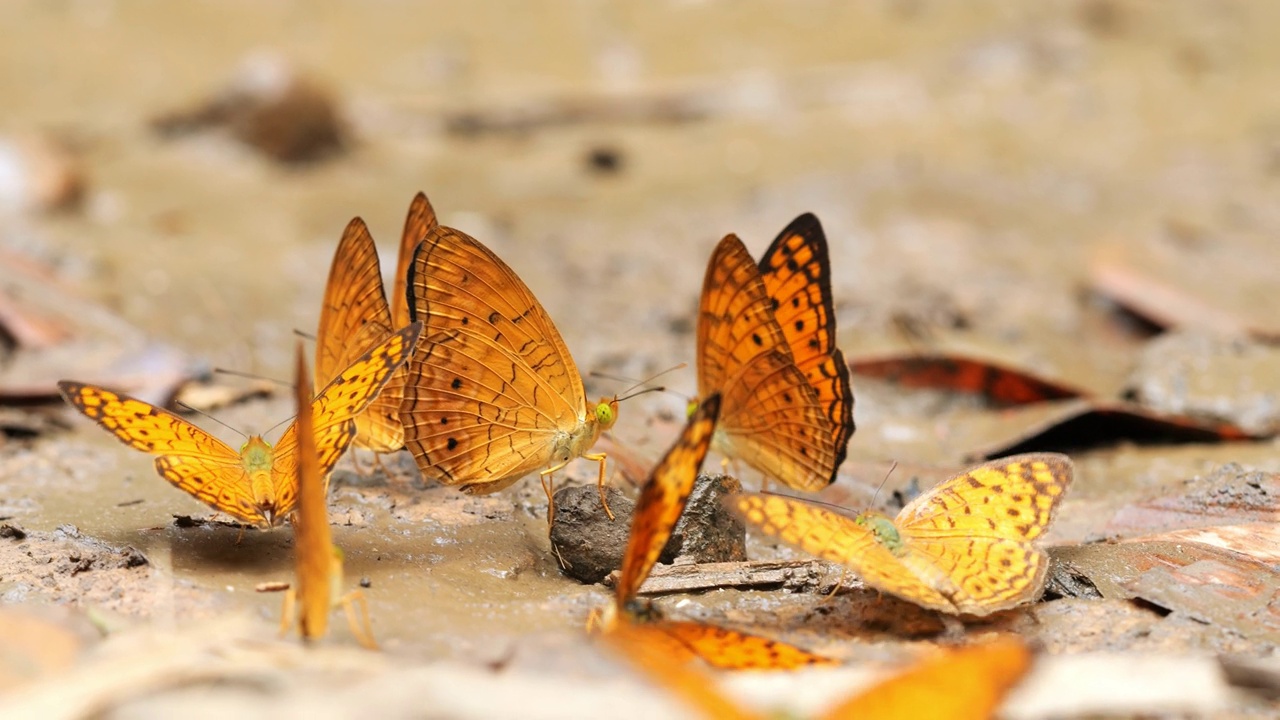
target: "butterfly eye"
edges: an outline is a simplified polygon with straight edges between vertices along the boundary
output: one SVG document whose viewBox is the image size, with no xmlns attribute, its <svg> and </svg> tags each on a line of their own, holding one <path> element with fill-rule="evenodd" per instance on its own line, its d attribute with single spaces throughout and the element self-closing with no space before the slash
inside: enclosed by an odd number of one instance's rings
<svg viewBox="0 0 1280 720">
<path fill-rule="evenodd" d="M 601 424 L 606 426 L 611 426 L 616 419 L 614 410 L 610 403 L 601 402 L 597 405 L 595 410 L 597 421 Z"/>
<path fill-rule="evenodd" d="M 686 409 L 686 419 L 692 417 L 697 410 L 700 404 L 698 399 L 693 399 L 688 402 Z"/>
</svg>

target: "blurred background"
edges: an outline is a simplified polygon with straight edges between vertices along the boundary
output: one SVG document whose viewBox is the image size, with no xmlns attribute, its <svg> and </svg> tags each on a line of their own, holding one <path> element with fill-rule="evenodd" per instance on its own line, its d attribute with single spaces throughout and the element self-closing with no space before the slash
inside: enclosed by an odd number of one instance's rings
<svg viewBox="0 0 1280 720">
<path fill-rule="evenodd" d="M 332 251 L 347 219 L 363 216 L 380 242 L 389 275 L 407 203 L 423 189 L 444 221 L 483 240 L 516 269 L 552 313 L 582 368 L 642 374 L 692 357 L 692 322 L 706 257 L 720 236 L 736 231 L 756 254 L 799 212 L 817 212 L 832 242 L 835 289 L 847 353 L 907 325 L 964 326 L 1009 339 L 1011 324 L 1069 334 L 1081 330 L 1079 293 L 1093 257 L 1118 254 L 1203 289 L 1219 304 L 1258 314 L 1280 229 L 1280 95 L 1276 94 L 1280 8 L 1268 3 L 1112 0 L 953 3 L 924 0 L 853 2 L 472 2 L 242 2 L 146 3 L 13 0 L 0 4 L 0 143 L 0 248 L 33 257 L 146 333 L 217 365 L 286 376 L 294 328 L 313 329 Z"/>
<path fill-rule="evenodd" d="M 1049 539 L 1101 587 L 1134 587 L 1136 574 L 1174 563 L 1141 539 L 1170 527 L 1258 520 L 1265 530 L 1245 536 L 1259 560 L 1232 559 L 1249 592 L 1221 584 L 1219 571 L 1162 575 L 1119 599 L 1072 597 L 1018 611 L 1009 625 L 1067 661 L 1034 692 L 1060 703 L 1014 717 L 1057 717 L 1085 691 L 1119 697 L 1160 685 L 1175 712 L 1229 707 L 1218 662 L 1199 654 L 1175 673 L 1160 661 L 1182 652 L 1273 652 L 1280 635 L 1263 605 L 1276 595 L 1274 515 L 1280 424 L 1280 319 L 1274 310 L 1280 241 L 1280 4 L 1234 0 L 862 1 L 449 2 L 2 0 L 0 10 L 0 515 L 0 534 L 27 549 L 0 554 L 0 603 L 55 604 L 95 642 L 131 623 L 174 645 L 98 659 L 129 689 L 147 675 L 210 678 L 209 658 L 224 658 L 221 715 L 325 716 L 381 698 L 388 707 L 478 699 L 505 707 L 449 717 L 572 716 L 556 703 L 575 702 L 580 717 L 655 694 L 598 663 L 579 630 L 608 591 L 563 578 L 546 539 L 546 498 L 533 480 L 482 498 L 420 481 L 407 453 L 387 458 L 391 476 L 365 477 L 353 456 L 334 476 L 329 512 L 350 578 L 366 581 L 379 638 L 395 657 L 300 652 L 294 643 L 260 644 L 275 626 L 280 597 L 252 590 L 293 573 L 290 532 L 248 532 L 204 519 L 209 509 L 155 477 L 149 460 L 64 409 L 53 382 L 69 377 L 126 389 L 161 403 L 190 377 L 217 366 L 288 379 L 297 330 L 313 333 L 334 248 L 349 219 L 363 216 L 380 246 L 389 285 L 408 202 L 424 190 L 443 222 L 479 238 L 520 274 L 554 319 L 581 369 L 641 378 L 694 358 L 695 316 L 706 260 L 722 236 L 736 232 L 756 257 L 797 214 L 816 212 L 829 237 L 841 349 L 854 364 L 857 430 L 840 478 L 822 498 L 852 508 L 887 506 L 981 458 L 1029 448 L 1072 451 L 1077 480 Z M 693 601 L 730 623 L 802 630 L 809 644 L 863 660 L 950 628 L 921 631 L 921 612 L 874 596 L 715 590 Z M 615 487 L 638 483 L 683 422 L 684 397 L 653 393 L 627 403 L 608 448 Z M 289 397 L 242 403 L 224 378 L 183 398 L 233 427 L 260 433 L 294 412 Z M 928 391 L 908 388 L 913 361 L 924 355 L 994 362 Z M 1197 535 L 1172 538 L 1188 567 L 1227 561 Z M 81 683 L 46 674 L 39 697 L 70 702 Z M 1076 652 L 1145 651 L 1120 671 Z M 413 664 L 442 658 L 465 661 L 469 691 L 449 672 Z M 677 393 L 695 391 L 694 369 L 662 376 Z M 193 621 L 234 615 L 252 620 L 241 628 Z M 619 382 L 589 378 L 591 394 L 617 392 Z M 579 462 L 567 474 L 590 483 L 596 466 Z M 1033 388 L 1027 397 L 998 397 L 1002 385 Z M 55 645 L 33 632 L 32 658 Z M 260 647 L 273 658 L 245 660 L 243 647 Z M 1012 368 L 1051 381 L 1019 384 Z M 192 687 L 208 714 L 214 693 Z"/>
</svg>

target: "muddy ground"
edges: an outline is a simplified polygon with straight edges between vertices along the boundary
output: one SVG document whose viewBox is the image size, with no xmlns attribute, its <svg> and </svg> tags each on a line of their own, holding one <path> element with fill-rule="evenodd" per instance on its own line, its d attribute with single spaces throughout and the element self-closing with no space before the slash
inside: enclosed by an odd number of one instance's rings
<svg viewBox="0 0 1280 720">
<path fill-rule="evenodd" d="M 1109 0 L 948 4 L 924 0 L 790 5 L 711 2 L 514 4 L 233 2 L 176 5 L 31 1 L 0 4 L 0 142 L 0 285 L 6 304 L 69 329 L 51 348 L 7 344 L 0 390 L 48 388 L 55 379 L 175 378 L 221 367 L 286 378 L 297 329 L 314 329 L 332 250 L 347 219 L 362 215 L 380 242 L 389 274 L 407 203 L 423 189 L 445 223 L 479 237 L 518 271 L 556 321 L 581 369 L 639 378 L 694 358 L 693 320 L 705 261 L 718 238 L 736 231 L 756 254 L 798 213 L 816 212 L 830 237 L 841 346 L 850 359 L 929 355 L 983 357 L 1083 391 L 1089 400 L 1241 432 L 1193 435 L 1053 402 L 1001 408 L 979 397 L 854 374 L 857 430 L 839 480 L 822 497 L 855 508 L 889 505 L 895 490 L 927 486 L 977 458 L 1010 447 L 1071 451 L 1077 479 L 1049 539 L 1060 562 L 1046 602 L 959 625 L 847 582 L 832 599 L 813 589 L 724 589 L 663 599 L 674 612 L 765 630 L 849 661 L 840 670 L 723 681 L 724 690 L 760 706 L 811 709 L 844 694 L 933 641 L 1008 629 L 1034 639 L 1043 656 L 1004 708 L 1008 717 L 1192 714 L 1224 718 L 1279 710 L 1239 684 L 1276 687 L 1280 584 L 1274 531 L 1280 386 L 1274 294 L 1280 231 L 1280 5 Z M 281 597 L 254 586 L 291 578 L 291 533 L 246 531 L 207 520 L 210 511 L 155 477 L 150 461 L 56 404 L 25 403 L 0 415 L 0 706 L 41 717 L 341 716 L 372 710 L 407 717 L 663 717 L 690 712 L 590 645 L 581 626 L 609 590 L 565 579 L 547 545 L 545 497 L 534 479 L 482 499 L 421 482 L 408 455 L 389 458 L 390 475 L 359 473 L 349 455 L 335 475 L 329 510 L 351 583 L 363 582 L 383 653 L 358 651 L 342 621 L 318 648 L 274 638 Z M 259 82 L 283 66 L 336 105 L 342 146 L 312 161 L 281 162 L 230 127 L 161 133 L 154 121 L 209 103 L 248 64 Z M 675 435 L 685 397 L 653 394 L 627 402 L 606 449 L 625 462 L 613 483 L 627 492 Z M 218 421 L 260 433 L 292 414 L 286 393 L 214 409 Z M 799 554 L 751 539 L 751 558 L 804 560 Z M 693 369 L 663 377 L 678 394 L 695 390 Z M 32 290 L 29 262 L 58 282 Z M 616 392 L 618 382 L 588 378 L 591 394 Z M 36 182 L 39 157 L 57 180 Z"/>
</svg>

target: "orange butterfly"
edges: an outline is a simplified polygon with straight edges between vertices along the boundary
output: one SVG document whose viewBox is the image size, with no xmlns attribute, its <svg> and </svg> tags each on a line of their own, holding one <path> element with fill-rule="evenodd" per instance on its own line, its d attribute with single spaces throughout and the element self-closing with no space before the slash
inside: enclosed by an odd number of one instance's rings
<svg viewBox="0 0 1280 720">
<path fill-rule="evenodd" d="M 295 507 L 297 493 L 296 470 L 298 459 L 297 423 L 291 424 L 274 447 L 257 435 L 251 436 L 238 451 L 180 417 L 136 398 L 77 382 L 61 381 L 58 386 L 67 402 L 129 446 L 157 456 L 155 466 L 161 476 L 199 500 L 246 523 L 274 527 Z M 419 337 L 420 325 L 414 324 L 396 333 L 361 356 L 324 388 L 312 406 L 321 477 L 326 477 L 353 439 L 356 430 L 350 421 L 374 399 L 392 373 L 406 361 Z"/>
<path fill-rule="evenodd" d="M 517 275 L 503 261 L 475 239 L 443 225 L 431 230 L 415 252 L 407 294 L 411 316 L 425 324 L 424 337 L 407 366 L 409 378 L 401 411 L 406 443 L 424 476 L 473 494 L 486 494 L 505 488 L 531 472 L 539 471 L 549 498 L 548 477 L 579 456 L 599 462 L 599 492 L 604 503 L 605 454 L 588 452 L 601 434 L 615 424 L 618 400 L 603 398 L 593 407 L 588 406 L 582 380 L 566 346 L 547 313 Z"/>
<path fill-rule="evenodd" d="M 656 616 L 653 609 L 640 603 L 636 595 L 668 541 L 684 509 L 710 444 L 720 406 L 720 397 L 714 394 L 701 401 L 678 440 L 654 469 L 635 506 L 630 534 L 615 591 L 615 602 L 604 611 L 602 623 L 605 633 L 652 636 L 647 642 L 665 646 L 665 654 L 673 660 L 700 657 L 714 666 L 725 668 L 791 668 L 805 665 L 830 663 L 830 660 L 778 641 L 696 622 L 664 620 Z"/>
<path fill-rule="evenodd" d="M 991 717 L 1008 693 L 1030 669 L 1032 656 L 1025 643 L 1014 636 L 999 636 L 991 640 L 965 647 L 941 649 L 897 674 L 866 689 L 816 715 L 819 720 L 861 720 L 866 717 L 881 720 L 913 720 L 920 717 L 941 720 L 979 720 Z M 687 665 L 672 663 L 667 647 L 648 634 L 611 634 L 605 638 L 618 654 L 709 718 L 716 720 L 756 720 L 767 717 L 737 704 L 717 690 L 714 678 Z"/>
<path fill-rule="evenodd" d="M 725 399 L 713 446 L 728 457 L 741 459 L 764 474 L 798 490 L 817 490 L 831 483 L 845 457 L 848 440 L 854 429 L 848 365 L 834 344 L 836 331 L 826 239 L 817 218 L 807 213 L 796 219 L 777 237 L 757 267 L 739 238 L 730 234 L 721 241 L 708 264 L 699 311 L 697 356 L 700 396 L 720 391 Z"/>
<path fill-rule="evenodd" d="M 871 586 L 921 606 L 953 614 L 985 615 L 1037 599 L 1043 590 L 1050 557 L 1033 544 L 1047 528 L 1073 478 L 1073 466 L 1068 456 L 1050 453 L 1032 453 L 996 460 L 970 469 L 943 482 L 909 502 L 894 519 L 872 511 L 851 518 L 826 508 L 779 495 L 743 493 L 726 501 L 750 525 L 803 550 L 848 567 Z"/>
<path fill-rule="evenodd" d="M 316 393 L 321 390 L 359 355 L 385 340 L 396 329 L 410 323 L 404 297 L 404 283 L 413 249 L 437 223 L 434 211 L 424 194 L 418 192 L 409 209 L 401 241 L 395 289 L 390 306 L 385 295 L 380 263 L 375 244 L 363 220 L 357 217 L 348 223 L 334 256 L 325 292 L 316 339 Z M 357 432 L 354 445 L 378 453 L 394 452 L 404 446 L 399 415 L 406 375 L 403 367 L 393 374 L 377 398 L 355 420 Z"/>
<path fill-rule="evenodd" d="M 285 634 L 294 623 L 295 605 L 299 632 L 305 640 L 319 639 L 327 633 L 329 612 L 333 606 L 342 605 L 352 632 L 363 647 L 377 649 L 372 633 L 367 604 L 361 590 L 342 593 L 343 573 L 343 558 L 341 549 L 333 543 L 328 518 L 325 483 L 322 476 L 313 427 L 312 400 L 303 347 L 298 343 L 295 391 L 297 407 L 297 508 L 293 515 L 294 543 L 296 562 L 296 583 L 284 597 L 280 634 Z M 357 618 L 355 605 L 359 605 L 361 623 Z"/>
</svg>

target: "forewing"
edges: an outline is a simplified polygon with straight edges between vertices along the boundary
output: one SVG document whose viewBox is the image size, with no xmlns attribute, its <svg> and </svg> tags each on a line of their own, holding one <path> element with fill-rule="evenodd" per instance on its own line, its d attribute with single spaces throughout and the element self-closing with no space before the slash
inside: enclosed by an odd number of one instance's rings
<svg viewBox="0 0 1280 720">
<path fill-rule="evenodd" d="M 385 294 L 376 246 L 364 222 L 359 218 L 353 218 L 347 225 L 333 258 L 324 297 L 316 339 L 315 386 L 318 393 L 359 357 L 392 334 L 392 318 Z"/>
<path fill-rule="evenodd" d="M 294 545 L 297 580 L 296 592 L 301 634 L 306 638 L 320 638 L 326 633 L 330 606 L 332 539 L 328 519 L 325 482 L 320 467 L 313 409 L 305 359 L 299 344 L 295 377 L 295 398 L 297 410 L 295 455 L 297 459 L 295 481 L 298 489 L 297 508 L 293 516 Z"/>
<path fill-rule="evenodd" d="M 97 386 L 62 380 L 57 384 L 67 402 L 132 448 L 157 456 L 155 465 L 159 474 L 174 485 L 214 508 L 250 523 L 260 523 L 263 519 L 257 511 L 251 487 L 239 453 L 215 437 L 170 412 L 124 394 L 112 392 Z"/>
<path fill-rule="evenodd" d="M 385 296 L 380 264 L 374 241 L 361 218 L 355 218 L 348 224 L 334 257 L 326 289 L 317 336 L 315 385 L 318 393 L 363 354 L 384 341 L 393 332 L 391 312 Z M 382 391 L 355 420 L 357 445 L 378 452 L 392 452 L 403 446 L 403 430 L 398 416 L 403 395 L 404 369 L 397 369 Z"/>
<path fill-rule="evenodd" d="M 992 717 L 1010 689 L 1020 681 L 1031 667 L 1032 656 L 1025 643 L 1016 637 L 1002 636 L 993 640 L 966 647 L 939 650 L 932 656 L 821 714 L 821 720 L 861 720 L 868 717 L 883 720 L 913 720 L 917 718 L 945 718 L 949 720 L 985 720 Z"/>
<path fill-rule="evenodd" d="M 748 525 L 797 548 L 821 558 L 841 564 L 859 576 L 867 585 L 925 607 L 950 611 L 952 606 L 949 600 L 907 567 L 863 525 L 843 515 L 794 499 L 776 495 L 745 493 L 734 497 L 728 501 Z"/>
<path fill-rule="evenodd" d="M 630 533 L 615 591 L 617 609 L 622 610 L 633 599 L 667 543 L 683 511 L 709 447 L 720 407 L 720 397 L 714 394 L 702 399 L 677 440 L 654 469 L 643 487 L 634 509 Z"/>
<path fill-rule="evenodd" d="M 806 213 L 798 217 L 777 236 L 759 263 L 762 279 L 772 303 L 775 318 L 784 335 L 796 364 L 814 389 L 827 421 L 836 455 L 834 466 L 838 468 L 845 458 L 848 439 L 854 430 L 853 409 L 854 402 L 848 366 L 841 352 L 835 345 L 836 327 L 828 246 L 821 224 L 813 214 Z"/>
<path fill-rule="evenodd" d="M 327 476 L 354 438 L 355 430 L 352 420 L 375 399 L 394 372 L 404 364 L 415 347 L 422 327 L 415 323 L 394 333 L 384 341 L 358 358 L 327 385 L 312 401 L 312 415 L 320 476 L 327 482 Z M 275 446 L 272 470 L 280 516 L 290 511 L 296 502 L 297 446 L 297 421 L 287 429 Z"/>
<path fill-rule="evenodd" d="M 763 720 L 763 716 L 757 715 L 731 701 L 717 689 L 715 680 L 702 669 L 691 664 L 692 654 L 679 640 L 663 632 L 660 628 L 650 625 L 622 624 L 602 637 L 618 654 L 659 684 L 683 699 L 691 706 L 700 710 L 705 717 L 721 720 Z"/>
<path fill-rule="evenodd" d="M 832 659 L 818 655 L 785 642 L 758 635 L 696 622 L 662 620 L 644 626 L 655 628 L 675 639 L 692 653 L 714 667 L 722 669 L 747 670 L 783 670 L 815 665 L 830 665 L 835 663 Z"/>
<path fill-rule="evenodd" d="M 1039 538 L 1050 523 L 1072 480 L 1073 464 L 1067 456 L 1054 453 L 1030 453 L 991 461 L 950 478 L 917 497 L 899 513 L 896 523 L 905 533 L 917 538 L 960 538 L 983 537 L 1028 543 Z"/>
<path fill-rule="evenodd" d="M 697 360 L 700 397 L 727 390 L 738 374 L 757 355 L 774 350 L 794 362 L 781 329 L 774 318 L 759 270 L 741 241 L 735 235 L 728 235 L 718 244 L 709 261 L 704 280 L 697 325 Z"/>
<path fill-rule="evenodd" d="M 407 214 L 399 248 L 393 293 L 391 297 L 391 318 L 395 327 L 404 327 L 412 322 L 406 295 L 407 286 L 410 275 L 414 250 L 430 231 L 438 226 L 436 213 L 424 193 L 419 192 L 412 201 Z"/>
<path fill-rule="evenodd" d="M 443 226 L 433 229 L 415 251 L 408 294 L 411 315 L 428 329 L 410 362 L 401 419 L 406 433 L 405 446 L 412 452 L 424 476 L 452 485 L 506 484 L 548 463 L 557 434 L 576 431 L 587 413 L 581 377 L 565 345 L 546 312 L 515 273 L 481 243 L 460 232 Z"/>
</svg>

